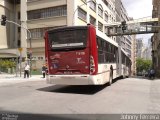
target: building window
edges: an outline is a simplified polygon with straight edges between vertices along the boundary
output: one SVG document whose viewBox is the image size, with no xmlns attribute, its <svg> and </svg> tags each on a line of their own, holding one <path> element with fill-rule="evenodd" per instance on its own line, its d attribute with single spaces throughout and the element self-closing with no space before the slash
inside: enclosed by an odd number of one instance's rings
<svg viewBox="0 0 160 120">
<path fill-rule="evenodd" d="M 102 0 L 107 7 L 109 4 L 107 1 L 108 0 Z"/>
<path fill-rule="evenodd" d="M 21 19 L 20 12 L 18 12 L 18 20 L 20 20 Z"/>
<path fill-rule="evenodd" d="M 103 24 L 100 22 L 98 22 L 98 30 L 102 31 L 103 33 Z"/>
<path fill-rule="evenodd" d="M 108 27 L 104 26 L 106 27 L 104 29 L 106 30 L 104 30 L 106 34 L 107 32 L 108 34 Z"/>
<path fill-rule="evenodd" d="M 53 28 L 55 27 L 51 27 L 49 28 L 40 28 L 30 29 L 32 39 L 42 39 L 44 37 L 44 33 L 47 32 L 45 31 Z M 28 36 L 29 38 L 29 33 Z"/>
<path fill-rule="evenodd" d="M 86 0 L 81 0 L 85 3 L 86 3 Z"/>
<path fill-rule="evenodd" d="M 44 34 L 44 32 L 42 28 L 39 28 L 30 30 L 31 31 L 31 35 L 33 39 L 37 39 L 35 38 L 39 39 L 37 38 L 43 38 Z"/>
<path fill-rule="evenodd" d="M 21 27 L 18 27 L 18 33 L 22 32 L 21 31 Z"/>
<path fill-rule="evenodd" d="M 103 18 L 103 9 L 101 5 L 99 5 L 98 8 L 98 15 Z"/>
<path fill-rule="evenodd" d="M 32 39 L 43 39 L 44 35 L 47 30 L 53 29 L 59 27 L 64 27 L 62 26 L 57 26 L 55 27 L 48 27 L 42 28 L 28 29 L 30 30 Z M 30 37 L 28 33 L 27 36 L 28 34 L 28 39 Z"/>
<path fill-rule="evenodd" d="M 83 10 L 80 8 L 78 8 L 78 17 L 83 20 L 86 21 L 87 19 L 87 13 Z"/>
<path fill-rule="evenodd" d="M 49 8 L 42 9 L 30 11 L 28 11 L 28 20 L 36 19 L 45 18 L 59 16 L 66 16 L 67 14 L 67 6 L 65 5 L 66 6 L 61 6 Z"/>
<path fill-rule="evenodd" d="M 96 24 L 96 19 L 94 17 L 90 16 L 90 23 L 95 26 Z"/>
<path fill-rule="evenodd" d="M 109 14 L 105 13 L 105 21 L 108 22 L 108 15 Z"/>
<path fill-rule="evenodd" d="M 90 8 L 94 11 L 96 11 L 96 3 L 92 1 L 90 4 Z"/>
</svg>

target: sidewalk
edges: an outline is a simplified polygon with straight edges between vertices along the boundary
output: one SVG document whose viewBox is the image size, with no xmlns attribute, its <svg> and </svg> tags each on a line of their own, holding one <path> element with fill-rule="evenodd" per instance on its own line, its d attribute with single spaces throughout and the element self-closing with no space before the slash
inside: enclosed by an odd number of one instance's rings
<svg viewBox="0 0 160 120">
<path fill-rule="evenodd" d="M 24 77 L 22 73 L 20 78 L 20 74 L 15 75 L 17 74 L 12 74 L 0 73 L 0 81 L 3 80 L 43 80 L 46 78 L 42 78 L 42 75 L 30 75 L 32 76 L 28 78 L 24 78 Z"/>
</svg>

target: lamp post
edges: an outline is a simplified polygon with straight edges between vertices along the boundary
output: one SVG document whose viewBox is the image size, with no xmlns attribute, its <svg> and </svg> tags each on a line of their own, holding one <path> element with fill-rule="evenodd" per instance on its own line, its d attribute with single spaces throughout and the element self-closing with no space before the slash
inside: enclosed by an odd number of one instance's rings
<svg viewBox="0 0 160 120">
<path fill-rule="evenodd" d="M 6 20 L 6 22 L 15 24 L 16 25 L 26 30 L 27 30 L 28 34 L 29 32 L 29 38 L 30 46 L 29 50 L 30 48 L 30 56 L 33 56 L 32 55 L 32 49 L 31 51 L 32 47 L 31 41 L 32 37 L 31 39 L 31 34 L 30 30 L 29 30 L 21 25 L 15 22 L 8 20 Z M 32 64 L 32 60 L 31 59 L 33 58 L 30 57 L 30 77 L 31 75 L 31 71 L 32 69 L 31 70 Z M 21 53 L 22 49 L 19 49 L 20 53 L 21 56 Z M 20 74 L 21 77 L 21 72 Z M 21 67 L 20 70 L 21 71 Z M 21 63 L 20 62 L 20 64 L 21 64 Z"/>
</svg>

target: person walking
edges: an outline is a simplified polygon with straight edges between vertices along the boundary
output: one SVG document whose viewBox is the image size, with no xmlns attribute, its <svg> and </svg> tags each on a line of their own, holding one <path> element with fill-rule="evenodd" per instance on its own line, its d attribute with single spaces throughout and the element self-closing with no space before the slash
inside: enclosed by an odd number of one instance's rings
<svg viewBox="0 0 160 120">
<path fill-rule="evenodd" d="M 153 78 L 154 80 L 155 76 L 155 70 L 152 68 L 150 71 L 150 79 Z"/>
<path fill-rule="evenodd" d="M 25 79 L 27 75 L 27 78 L 29 78 L 29 74 L 30 66 L 27 64 L 26 63 L 24 70 L 24 77 Z"/>
<path fill-rule="evenodd" d="M 42 70 L 43 78 L 45 78 L 46 73 L 46 69 L 47 69 L 45 65 L 43 65 Z"/>
</svg>

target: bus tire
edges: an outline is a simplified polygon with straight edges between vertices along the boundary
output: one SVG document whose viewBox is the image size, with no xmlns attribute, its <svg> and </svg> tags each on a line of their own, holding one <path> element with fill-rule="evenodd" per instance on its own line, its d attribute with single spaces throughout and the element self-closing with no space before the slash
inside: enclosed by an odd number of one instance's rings
<svg viewBox="0 0 160 120">
<path fill-rule="evenodd" d="M 113 77 L 112 73 L 114 72 L 110 71 L 109 84 L 109 86 L 111 86 L 113 78 Z"/>
</svg>

